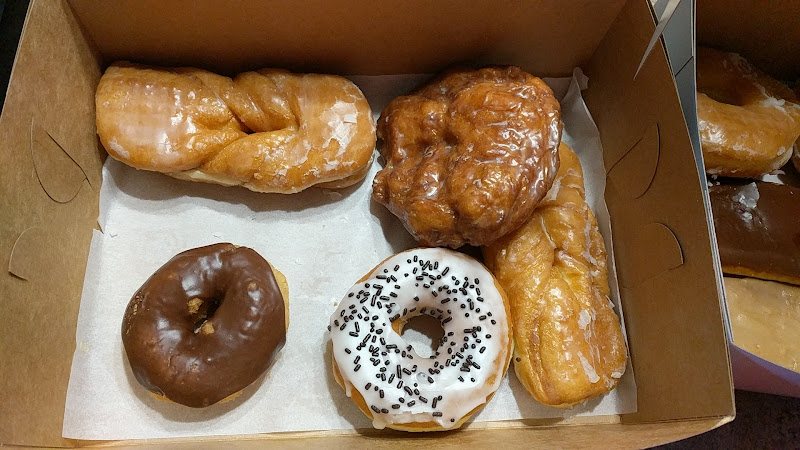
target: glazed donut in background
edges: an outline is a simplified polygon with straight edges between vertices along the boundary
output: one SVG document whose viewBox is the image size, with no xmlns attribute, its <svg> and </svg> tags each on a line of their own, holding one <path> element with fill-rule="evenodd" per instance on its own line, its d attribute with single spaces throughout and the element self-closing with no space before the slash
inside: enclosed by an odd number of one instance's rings
<svg viewBox="0 0 800 450">
<path fill-rule="evenodd" d="M 697 109 L 699 130 L 706 171 L 710 175 L 746 178 L 756 178 L 782 167 L 792 155 L 793 145 L 800 135 L 800 106 L 794 93 L 787 87 L 751 65 L 739 55 L 702 47 L 697 48 Z"/>
<path fill-rule="evenodd" d="M 384 109 L 378 122 L 379 150 L 386 163 L 373 182 L 373 197 L 400 218 L 407 230 L 423 245 L 457 248 L 465 244 L 479 246 L 498 238 L 523 224 L 550 187 L 558 167 L 557 149 L 561 134 L 560 107 L 551 90 L 543 81 L 515 67 L 494 67 L 477 70 L 456 70 L 445 73 L 410 95 L 396 98 Z"/>
<path fill-rule="evenodd" d="M 299 74 L 273 69 L 241 73 L 233 79 L 196 68 L 155 68 L 116 62 L 104 72 L 96 92 L 96 120 L 100 140 L 111 156 L 134 168 L 162 172 L 177 178 L 234 186 L 240 185 L 257 192 L 292 193 L 314 186 L 337 188 L 348 186 L 362 179 L 370 166 L 375 145 L 375 125 L 369 104 L 357 86 L 345 78 L 333 75 Z"/>
<path fill-rule="evenodd" d="M 420 248 L 399 253 L 382 262 L 352 287 L 333 313 L 329 327 L 333 350 L 333 374 L 338 384 L 378 429 L 389 428 L 406 431 L 438 431 L 458 428 L 474 413 L 487 403 L 498 389 L 508 367 L 512 349 L 511 330 L 508 318 L 508 305 L 503 292 L 492 275 L 480 262 L 462 253 L 440 248 Z M 439 320 L 445 333 L 440 344 L 431 357 L 422 357 L 402 337 L 403 328 L 410 318 L 423 315 Z"/>
<path fill-rule="evenodd" d="M 228 244 L 216 244 L 185 251 L 175 256 L 154 273 L 133 296 L 126 309 L 121 328 L 122 340 L 129 364 L 137 381 L 158 398 L 163 398 L 191 407 L 205 407 L 231 398 L 253 382 L 265 372 L 284 343 L 289 321 L 288 308 L 288 286 L 284 276 L 252 249 Z"/>
<path fill-rule="evenodd" d="M 730 184 L 709 186 L 709 192 L 720 259 L 723 273 L 764 279 L 800 285 L 800 188 L 784 185 L 758 181 L 740 185 Z"/>
<path fill-rule="evenodd" d="M 627 350 L 620 322 L 609 299 L 605 248 L 595 217 L 585 200 L 582 168 L 576 155 L 563 142 L 560 147 L 561 166 L 553 186 L 527 223 L 520 228 L 483 248 L 485 261 L 499 281 L 510 301 L 514 344 L 514 370 L 524 387 L 538 401 L 549 406 L 566 408 L 608 392 L 615 387 L 626 368 Z"/>
</svg>

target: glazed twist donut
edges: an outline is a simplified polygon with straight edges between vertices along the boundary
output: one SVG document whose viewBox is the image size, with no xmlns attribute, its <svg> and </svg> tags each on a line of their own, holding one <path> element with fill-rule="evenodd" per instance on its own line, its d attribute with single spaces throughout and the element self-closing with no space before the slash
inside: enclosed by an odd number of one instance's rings
<svg viewBox="0 0 800 450">
<path fill-rule="evenodd" d="M 331 188 L 345 187 L 363 179 L 370 165 L 375 144 L 375 126 L 369 104 L 357 86 L 340 76 L 313 74 L 294 74 L 281 70 L 269 69 L 242 73 L 233 79 L 196 68 L 163 69 L 117 63 L 108 68 L 100 81 L 96 94 L 97 126 L 100 139 L 111 156 L 138 169 L 162 172 L 176 178 L 230 185 L 241 185 L 254 191 L 284 193 L 297 192 L 314 185 Z"/>
<path fill-rule="evenodd" d="M 697 60 L 697 102 L 698 124 L 707 174 L 737 177 L 756 178 L 783 166 L 791 157 L 794 144 L 800 134 L 800 106 L 794 93 L 788 88 L 751 65 L 739 55 L 706 48 L 698 47 Z"/>
<path fill-rule="evenodd" d="M 609 299 L 605 248 L 595 217 L 585 200 L 582 169 L 576 155 L 562 142 L 559 151 L 561 164 L 553 186 L 527 223 L 522 227 L 484 248 L 485 262 L 498 279 L 510 300 L 514 347 L 514 368 L 519 379 L 528 392 L 542 404 L 557 407 L 568 407 L 607 392 L 615 387 L 626 368 L 627 352 L 620 322 Z"/>
</svg>

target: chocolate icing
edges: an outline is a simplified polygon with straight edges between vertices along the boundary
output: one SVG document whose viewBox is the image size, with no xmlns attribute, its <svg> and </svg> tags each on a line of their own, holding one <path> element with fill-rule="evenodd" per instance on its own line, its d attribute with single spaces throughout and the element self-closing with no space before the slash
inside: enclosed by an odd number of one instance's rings
<svg viewBox="0 0 800 450">
<path fill-rule="evenodd" d="M 134 375 L 144 387 L 175 402 L 192 407 L 205 407 L 241 390 L 257 379 L 270 365 L 274 356 L 284 345 L 286 332 L 284 299 L 269 264 L 254 250 L 225 243 L 188 250 L 175 256 L 151 276 L 135 294 L 126 308 L 121 330 L 124 347 Z"/>
<path fill-rule="evenodd" d="M 720 256 L 723 272 L 792 283 L 800 285 L 800 189 L 791 186 L 762 182 L 753 182 L 739 185 L 733 184 L 711 186 L 709 189 Z"/>
</svg>

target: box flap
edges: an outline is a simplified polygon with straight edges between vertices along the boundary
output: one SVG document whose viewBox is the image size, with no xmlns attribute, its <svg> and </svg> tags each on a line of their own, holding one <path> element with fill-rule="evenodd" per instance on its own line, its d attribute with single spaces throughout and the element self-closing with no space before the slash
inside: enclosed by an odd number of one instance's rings
<svg viewBox="0 0 800 450">
<path fill-rule="evenodd" d="M 0 276 L 0 306 L 3 310 L 3 325 L 0 329 L 0 406 L 0 443 L 32 445 L 62 445 L 61 432 L 65 397 L 75 339 L 75 328 L 92 227 L 97 217 L 97 206 L 103 153 L 98 146 L 94 124 L 94 90 L 100 74 L 99 60 L 86 41 L 66 2 L 38 0 L 31 3 L 16 58 L 0 123 L 0 209 L 0 254 L 5 268 Z"/>
<path fill-rule="evenodd" d="M 280 67 L 300 71 L 315 71 L 368 75 L 407 73 L 433 73 L 450 64 L 467 61 L 480 64 L 507 64 L 513 62 L 540 76 L 569 76 L 573 68 L 586 63 L 622 5 L 622 0 L 598 2 L 584 1 L 563 2 L 555 0 L 532 2 L 482 0 L 469 2 L 469 8 L 464 2 L 415 0 L 399 2 L 329 1 L 274 1 L 255 8 L 252 3 L 184 0 L 165 2 L 157 0 L 125 0 L 110 2 L 71 0 L 72 7 L 108 62 L 121 59 L 165 65 L 197 65 L 229 73 L 265 67 Z"/>
<path fill-rule="evenodd" d="M 653 20 L 642 20 L 650 14 L 646 2 L 628 2 L 593 57 L 586 71 L 590 81 L 585 98 L 601 133 L 609 178 L 606 200 L 611 214 L 617 265 L 632 359 L 637 377 L 639 412 L 622 418 L 627 422 L 672 420 L 695 417 L 729 416 L 734 414 L 732 384 L 725 331 L 723 325 L 708 223 L 698 171 L 674 83 L 663 47 L 656 46 L 634 81 L 634 73 L 655 27 Z"/>
</svg>

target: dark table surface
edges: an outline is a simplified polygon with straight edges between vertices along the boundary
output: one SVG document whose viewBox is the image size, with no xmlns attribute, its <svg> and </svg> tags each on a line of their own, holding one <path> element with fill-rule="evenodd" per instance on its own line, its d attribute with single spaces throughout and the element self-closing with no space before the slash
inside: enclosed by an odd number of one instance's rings
<svg viewBox="0 0 800 450">
<path fill-rule="evenodd" d="M 22 28 L 29 0 L 0 0 L 0 107 L 4 102 L 7 88 L 19 38 Z"/>
<path fill-rule="evenodd" d="M 697 449 L 800 449 L 800 399 L 737 390 L 735 394 L 736 408 L 736 418 L 731 422 L 716 429 L 694 437 L 659 447 L 668 450 Z"/>
<path fill-rule="evenodd" d="M 800 449 L 800 399 L 741 391 L 736 391 L 736 403 L 737 415 L 734 421 L 716 429 L 698 436 L 666 445 L 658 448 L 671 450 L 688 449 Z M 4 101 L 8 83 L 19 38 L 23 26 L 29 0 L 0 0 L 0 106 Z"/>
</svg>

